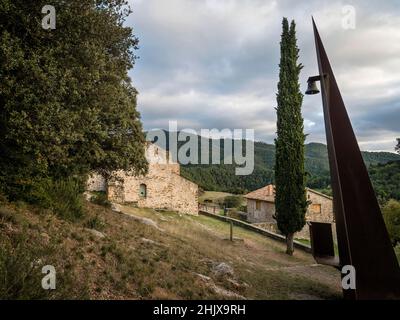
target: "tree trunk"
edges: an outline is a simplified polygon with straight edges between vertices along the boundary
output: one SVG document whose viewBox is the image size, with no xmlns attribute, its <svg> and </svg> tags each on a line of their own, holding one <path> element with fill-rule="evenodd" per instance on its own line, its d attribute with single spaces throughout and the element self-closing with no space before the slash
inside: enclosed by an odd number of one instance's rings
<svg viewBox="0 0 400 320">
<path fill-rule="evenodd" d="M 286 254 L 290 255 L 292 256 L 294 251 L 293 244 L 294 237 L 294 233 L 293 233 L 286 235 L 286 241 L 287 247 Z"/>
</svg>

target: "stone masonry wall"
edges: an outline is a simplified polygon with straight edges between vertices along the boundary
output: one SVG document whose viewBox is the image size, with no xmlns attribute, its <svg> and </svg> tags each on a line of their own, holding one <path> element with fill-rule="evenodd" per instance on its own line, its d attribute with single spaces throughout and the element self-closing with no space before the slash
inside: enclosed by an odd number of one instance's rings
<svg viewBox="0 0 400 320">
<path fill-rule="evenodd" d="M 107 191 L 108 199 L 114 202 L 123 203 L 133 203 L 141 207 L 145 207 L 157 209 L 165 209 L 190 214 L 198 215 L 198 185 L 180 176 L 180 165 L 171 161 L 168 152 L 154 144 L 148 143 L 146 146 L 146 158 L 149 163 L 149 170 L 147 176 L 130 176 L 121 171 L 115 173 L 122 181 L 115 179 L 106 183 L 104 179 L 99 175 L 95 174 L 90 177 L 88 181 L 88 191 Z M 140 196 L 141 185 L 145 185 L 146 192 L 146 196 Z"/>
<path fill-rule="evenodd" d="M 333 203 L 332 199 L 308 189 L 307 192 L 307 199 L 311 202 L 306 213 L 306 221 L 324 222 L 329 223 L 334 223 L 333 207 Z M 310 239 L 309 226 L 306 224 L 301 231 L 295 234 L 295 238 Z M 313 204 L 317 204 L 321 205 L 321 212 L 314 210 Z"/>
<path fill-rule="evenodd" d="M 106 191 L 107 189 L 107 185 L 105 180 L 101 175 L 97 174 L 93 174 L 89 176 L 87 183 L 87 187 L 86 187 L 88 191 Z"/>
<path fill-rule="evenodd" d="M 145 207 L 157 209 L 164 209 L 173 210 L 181 213 L 198 214 L 198 186 L 195 184 L 176 174 L 178 165 L 162 164 L 149 164 L 149 173 L 145 176 L 129 176 L 119 172 L 119 176 L 124 179 L 123 186 L 118 182 L 110 184 L 108 189 L 109 199 L 116 202 L 134 203 L 141 207 Z M 146 196 L 140 196 L 140 185 L 146 185 Z"/>
<path fill-rule="evenodd" d="M 306 213 L 306 221 L 324 222 L 331 223 L 334 231 L 335 229 L 332 199 L 310 189 L 307 189 L 306 193 L 307 197 L 307 200 L 311 202 Z M 275 212 L 275 207 L 274 203 L 263 201 L 261 201 L 261 206 L 260 210 L 256 210 L 256 200 L 252 199 L 247 199 L 247 211 L 248 213 L 247 218 L 250 223 L 255 223 L 268 230 L 275 232 L 279 232 L 276 225 L 276 221 L 272 218 Z M 303 229 L 295 234 L 295 238 L 306 239 L 310 239 L 309 226 L 306 224 Z M 315 209 L 317 209 L 314 205 L 320 205 L 321 210 L 320 212 Z"/>
<path fill-rule="evenodd" d="M 269 222 L 274 222 L 273 216 L 275 212 L 275 207 L 274 203 L 263 201 L 260 202 L 260 210 L 257 210 L 256 205 L 257 200 L 252 199 L 248 199 L 247 202 L 247 211 L 248 213 L 247 218 L 250 223 Z"/>
</svg>

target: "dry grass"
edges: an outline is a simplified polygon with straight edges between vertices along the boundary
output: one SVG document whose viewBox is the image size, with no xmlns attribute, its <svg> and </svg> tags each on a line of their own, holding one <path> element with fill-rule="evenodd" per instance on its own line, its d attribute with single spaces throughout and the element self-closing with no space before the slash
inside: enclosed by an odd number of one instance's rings
<svg viewBox="0 0 400 320">
<path fill-rule="evenodd" d="M 234 228 L 234 236 L 242 239 L 232 242 L 228 241 L 229 228 L 226 223 L 203 216 L 195 217 L 177 214 L 173 212 L 157 212 L 153 210 L 124 207 L 122 211 L 137 216 L 149 218 L 156 222 L 161 230 L 145 224 L 124 214 L 86 202 L 87 218 L 78 222 L 64 221 L 49 213 L 36 211 L 34 208 L 9 206 L 0 220 L 1 241 L 7 241 L 22 230 L 46 243 L 57 246 L 50 256 L 44 256 L 42 264 L 54 264 L 57 271 L 68 276 L 69 282 L 64 281 L 57 289 L 60 293 L 59 298 L 124 299 L 225 299 L 232 298 L 263 299 L 323 299 L 340 298 L 339 275 L 335 270 L 322 266 L 315 266 L 311 256 L 297 250 L 293 258 L 285 255 L 285 245 L 240 228 Z M 234 270 L 234 275 L 218 276 L 213 271 L 213 266 L 222 262 L 229 264 Z M 101 237 L 90 231 L 98 227 L 105 237 Z"/>
</svg>

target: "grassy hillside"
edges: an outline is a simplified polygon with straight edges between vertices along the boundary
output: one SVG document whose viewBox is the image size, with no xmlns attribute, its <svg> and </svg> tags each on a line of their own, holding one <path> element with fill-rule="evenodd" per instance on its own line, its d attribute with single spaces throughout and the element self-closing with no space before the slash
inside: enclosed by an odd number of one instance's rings
<svg viewBox="0 0 400 320">
<path fill-rule="evenodd" d="M 296 250 L 294 257 L 286 256 L 284 244 L 240 228 L 234 228 L 234 235 L 242 240 L 227 241 L 229 227 L 225 223 L 202 216 L 194 217 L 168 212 L 158 212 L 148 209 L 138 209 L 130 207 L 122 207 L 123 213 L 118 213 L 106 208 L 89 203 L 85 203 L 87 215 L 84 219 L 74 223 L 63 220 L 48 212 L 24 205 L 3 203 L 0 208 L 0 298 L 46 298 L 137 299 L 244 299 L 324 299 L 341 298 L 340 274 L 332 268 L 316 265 L 310 255 Z M 42 265 L 54 265 L 57 272 L 57 289 L 49 292 L 41 289 Z"/>
</svg>

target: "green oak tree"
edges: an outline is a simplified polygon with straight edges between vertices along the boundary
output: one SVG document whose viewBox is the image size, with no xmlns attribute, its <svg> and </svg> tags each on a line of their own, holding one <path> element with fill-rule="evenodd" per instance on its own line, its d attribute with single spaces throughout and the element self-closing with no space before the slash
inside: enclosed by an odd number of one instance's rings
<svg viewBox="0 0 400 320">
<path fill-rule="evenodd" d="M 83 176 L 94 170 L 108 175 L 115 170 L 122 169 L 137 173 L 146 173 L 147 164 L 144 154 L 144 137 L 139 114 L 136 109 L 136 93 L 127 72 L 133 67 L 136 57 L 134 53 L 138 46 L 138 41 L 131 28 L 124 26 L 124 22 L 131 12 L 125 0 L 54 0 L 50 2 L 56 9 L 56 29 L 42 29 L 43 8 L 49 1 L 0 0 L 0 187 L 11 198 L 16 198 L 33 188 L 35 181 L 42 179 L 65 179 L 72 176 Z"/>
<path fill-rule="evenodd" d="M 382 211 L 383 215 L 389 235 L 392 243 L 394 247 L 399 243 L 400 243 L 400 202 L 399 202 L 395 200 L 391 199 L 383 206 Z"/>
</svg>

